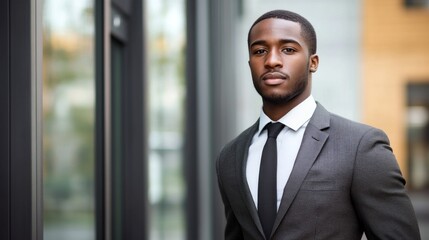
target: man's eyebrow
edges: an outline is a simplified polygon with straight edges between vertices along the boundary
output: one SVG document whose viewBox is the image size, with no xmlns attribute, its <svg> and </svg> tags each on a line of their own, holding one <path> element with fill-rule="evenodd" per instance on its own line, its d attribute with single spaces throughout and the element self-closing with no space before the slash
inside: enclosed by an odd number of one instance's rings
<svg viewBox="0 0 429 240">
<path fill-rule="evenodd" d="M 283 44 L 288 43 L 292 43 L 296 44 L 301 45 L 297 40 L 288 38 L 289 39 L 280 39 L 279 42 Z M 254 46 L 255 45 L 267 45 L 267 41 L 265 40 L 257 40 L 253 41 L 250 45 L 250 47 Z"/>
</svg>

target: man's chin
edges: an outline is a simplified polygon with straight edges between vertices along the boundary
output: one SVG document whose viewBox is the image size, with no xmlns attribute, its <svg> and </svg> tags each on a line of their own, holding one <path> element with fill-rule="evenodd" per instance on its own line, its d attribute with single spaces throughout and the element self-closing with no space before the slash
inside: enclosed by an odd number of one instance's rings
<svg viewBox="0 0 429 240">
<path fill-rule="evenodd" d="M 292 100 L 295 96 L 291 95 L 271 95 L 269 96 L 263 96 L 263 98 L 264 102 L 269 103 L 275 105 L 281 105 L 286 104 Z"/>
</svg>

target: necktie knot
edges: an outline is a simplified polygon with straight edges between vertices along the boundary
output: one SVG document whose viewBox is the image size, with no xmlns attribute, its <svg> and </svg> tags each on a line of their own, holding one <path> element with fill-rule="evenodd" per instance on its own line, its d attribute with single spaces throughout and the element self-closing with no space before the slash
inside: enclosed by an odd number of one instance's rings
<svg viewBox="0 0 429 240">
<path fill-rule="evenodd" d="M 278 135 L 284 127 L 285 125 L 279 122 L 275 122 L 277 123 L 271 123 L 267 124 L 266 129 L 267 127 L 268 133 L 268 138 L 277 138 Z"/>
</svg>

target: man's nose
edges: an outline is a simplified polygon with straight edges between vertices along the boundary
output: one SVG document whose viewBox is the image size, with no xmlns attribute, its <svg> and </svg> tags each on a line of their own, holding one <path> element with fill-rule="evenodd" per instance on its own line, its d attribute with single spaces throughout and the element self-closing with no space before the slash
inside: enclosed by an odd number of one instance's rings
<svg viewBox="0 0 429 240">
<path fill-rule="evenodd" d="M 283 63 L 282 64 L 282 59 L 280 55 L 281 54 L 276 51 L 270 51 L 267 56 L 265 63 L 265 64 L 267 68 L 271 68 L 282 67 Z"/>
</svg>

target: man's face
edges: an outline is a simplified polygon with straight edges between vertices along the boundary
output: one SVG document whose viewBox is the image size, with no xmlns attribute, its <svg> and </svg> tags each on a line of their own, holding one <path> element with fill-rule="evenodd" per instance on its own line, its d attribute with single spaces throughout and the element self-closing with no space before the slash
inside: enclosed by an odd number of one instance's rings
<svg viewBox="0 0 429 240">
<path fill-rule="evenodd" d="M 256 89 L 266 103 L 279 104 L 287 103 L 304 92 L 308 96 L 310 93 L 309 79 L 310 69 L 314 68 L 314 62 L 312 58 L 317 55 L 310 56 L 307 44 L 301 34 L 301 27 L 299 23 L 289 21 L 282 19 L 270 18 L 261 21 L 255 25 L 251 31 L 249 39 L 249 64 L 251 71 L 253 82 Z"/>
</svg>

